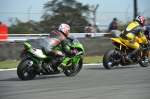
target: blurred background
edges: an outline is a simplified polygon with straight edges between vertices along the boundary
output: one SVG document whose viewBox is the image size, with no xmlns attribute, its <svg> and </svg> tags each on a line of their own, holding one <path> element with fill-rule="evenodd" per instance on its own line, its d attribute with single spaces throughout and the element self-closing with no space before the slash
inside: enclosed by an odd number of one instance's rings
<svg viewBox="0 0 150 99">
<path fill-rule="evenodd" d="M 117 18 L 118 28 L 119 30 L 123 30 L 126 25 L 131 21 L 133 20 L 136 15 L 144 15 L 150 22 L 150 5 L 149 0 L 1 0 L 0 7 L 0 21 L 8 26 L 8 33 L 11 34 L 41 34 L 49 33 L 52 29 L 57 29 L 61 22 L 62 23 L 66 23 L 70 25 L 71 29 L 71 33 L 85 33 L 84 29 L 86 25 L 90 23 L 94 28 L 94 32 L 97 33 L 107 33 L 108 28 L 110 23 L 112 22 L 113 18 Z"/>
</svg>

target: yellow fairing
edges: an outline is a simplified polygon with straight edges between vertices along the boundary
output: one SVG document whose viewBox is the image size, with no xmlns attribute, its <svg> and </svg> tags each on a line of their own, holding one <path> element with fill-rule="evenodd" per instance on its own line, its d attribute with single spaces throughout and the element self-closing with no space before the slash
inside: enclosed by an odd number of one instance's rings
<svg viewBox="0 0 150 99">
<path fill-rule="evenodd" d="M 140 44 L 147 44 L 148 42 L 146 38 L 144 36 L 139 38 L 137 36 L 134 38 L 134 42 L 135 41 Z"/>
<path fill-rule="evenodd" d="M 120 36 L 119 38 L 121 42 L 122 42 L 127 46 L 134 49 L 139 49 L 140 46 L 139 43 L 136 42 L 132 43 L 128 40 L 124 39 L 123 40 Z"/>
<path fill-rule="evenodd" d="M 148 57 L 150 57 L 150 50 L 148 53 Z"/>
<path fill-rule="evenodd" d="M 115 42 L 119 43 L 124 46 L 127 48 L 125 49 L 130 49 L 128 47 L 119 40 L 119 38 L 111 38 L 112 42 L 114 43 Z"/>
<path fill-rule="evenodd" d="M 134 41 L 140 44 L 141 43 L 143 43 L 143 40 L 140 38 L 138 38 L 137 35 L 134 39 Z"/>
</svg>

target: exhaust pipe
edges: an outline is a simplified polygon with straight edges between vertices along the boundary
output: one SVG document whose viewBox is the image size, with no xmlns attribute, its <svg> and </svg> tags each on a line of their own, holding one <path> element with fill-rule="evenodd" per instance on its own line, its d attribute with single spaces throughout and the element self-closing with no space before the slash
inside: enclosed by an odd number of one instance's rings
<svg viewBox="0 0 150 99">
<path fill-rule="evenodd" d="M 28 61 L 28 66 L 31 67 L 31 66 L 36 70 L 39 72 L 44 73 L 42 74 L 46 74 L 46 72 L 36 64 L 32 61 L 30 61 L 29 63 Z"/>
</svg>

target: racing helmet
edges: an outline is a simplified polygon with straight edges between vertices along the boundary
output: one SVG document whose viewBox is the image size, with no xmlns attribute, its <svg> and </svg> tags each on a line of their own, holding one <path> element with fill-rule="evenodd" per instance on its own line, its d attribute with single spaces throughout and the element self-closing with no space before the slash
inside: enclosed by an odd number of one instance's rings
<svg viewBox="0 0 150 99">
<path fill-rule="evenodd" d="M 70 30 L 70 26 L 67 24 L 62 23 L 59 27 L 58 30 L 62 32 L 66 37 L 69 35 Z"/>
<path fill-rule="evenodd" d="M 143 16 L 137 16 L 135 19 L 135 21 L 138 21 L 143 27 L 145 24 L 146 18 Z"/>
</svg>

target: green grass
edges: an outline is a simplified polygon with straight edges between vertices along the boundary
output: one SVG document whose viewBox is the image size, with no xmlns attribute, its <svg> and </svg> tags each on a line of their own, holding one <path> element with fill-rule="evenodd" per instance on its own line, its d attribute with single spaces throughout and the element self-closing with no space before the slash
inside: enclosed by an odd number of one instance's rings
<svg viewBox="0 0 150 99">
<path fill-rule="evenodd" d="M 15 61 L 13 62 L 0 62 L 0 69 L 4 69 L 15 68 L 17 67 L 20 61 Z"/>
<path fill-rule="evenodd" d="M 84 64 L 95 63 L 101 63 L 102 61 L 103 56 L 91 56 L 87 57 L 84 57 L 83 60 Z"/>
<path fill-rule="evenodd" d="M 103 56 L 91 56 L 87 57 L 83 57 L 83 60 L 84 64 L 95 63 L 101 63 L 102 61 Z M 17 68 L 17 67 L 20 62 L 21 61 L 16 61 L 12 62 L 0 62 L 0 69 L 4 69 Z"/>
</svg>

